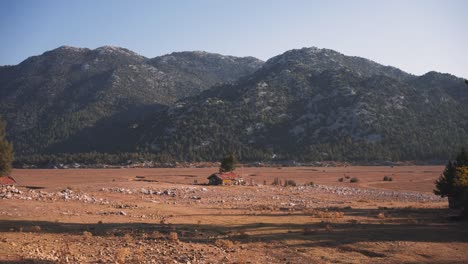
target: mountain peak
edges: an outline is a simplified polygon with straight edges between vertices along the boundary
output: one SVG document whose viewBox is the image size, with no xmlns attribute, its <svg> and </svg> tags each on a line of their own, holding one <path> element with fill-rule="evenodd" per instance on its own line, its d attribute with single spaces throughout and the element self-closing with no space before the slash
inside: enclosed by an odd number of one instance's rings
<svg viewBox="0 0 468 264">
<path fill-rule="evenodd" d="M 44 52 L 44 54 L 55 54 L 60 53 L 58 54 L 67 53 L 81 53 L 89 51 L 91 49 L 85 48 L 83 48 L 66 45 L 63 45 L 59 47 L 48 51 Z"/>
<path fill-rule="evenodd" d="M 63 45 L 59 47 L 54 50 L 61 50 L 78 51 L 85 51 L 90 49 L 77 47 L 67 45 Z"/>
<path fill-rule="evenodd" d="M 226 63 L 231 66 L 238 65 L 247 65 L 251 68 L 248 72 L 259 69 L 263 65 L 263 61 L 254 57 L 238 57 L 203 51 L 183 51 L 179 52 L 173 52 L 169 54 L 157 57 L 151 59 L 152 64 L 157 67 L 162 68 L 166 67 L 168 65 L 183 65 L 183 67 L 192 66 L 196 64 L 201 67 L 209 67 L 213 69 L 222 70 L 223 67 L 227 66 Z"/>
<path fill-rule="evenodd" d="M 96 48 L 96 50 L 103 50 L 116 51 L 127 50 L 129 49 L 124 49 L 126 48 L 110 45 L 106 45 Z"/>
<path fill-rule="evenodd" d="M 328 70 L 348 69 L 353 71 L 360 76 L 364 76 L 383 75 L 397 79 L 405 79 L 410 78 L 413 76 L 395 67 L 382 65 L 371 60 L 360 57 L 345 55 L 334 50 L 314 47 L 307 48 L 295 49 L 285 52 L 268 60 L 265 64 L 264 68 L 269 69 L 276 68 L 281 69 L 296 70 L 300 68 L 310 71 L 318 73 Z"/>
<path fill-rule="evenodd" d="M 194 51 L 183 51 L 173 52 L 169 54 L 154 58 L 154 59 L 161 58 L 166 58 L 172 57 L 173 60 L 176 57 L 191 57 L 208 58 L 229 59 L 251 59 L 256 60 L 263 63 L 261 60 L 252 56 L 238 57 L 237 56 L 225 55 L 217 53 L 210 52 L 204 51 L 196 50 Z"/>
<path fill-rule="evenodd" d="M 103 54 L 109 55 L 113 55 L 120 54 L 128 56 L 135 56 L 143 58 L 144 57 L 128 49 L 116 46 L 107 45 L 96 48 L 94 51 L 98 52 L 99 55 L 105 55 Z"/>
</svg>

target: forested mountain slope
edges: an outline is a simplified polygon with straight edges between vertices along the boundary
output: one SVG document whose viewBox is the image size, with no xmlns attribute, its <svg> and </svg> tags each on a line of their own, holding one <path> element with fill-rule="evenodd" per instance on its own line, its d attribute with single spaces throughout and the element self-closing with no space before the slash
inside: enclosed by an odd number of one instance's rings
<svg viewBox="0 0 468 264">
<path fill-rule="evenodd" d="M 242 159 L 255 160 L 286 159 L 291 160 L 373 160 L 444 159 L 460 146 L 468 144 L 468 89 L 463 80 L 452 75 L 430 72 L 422 76 L 414 76 L 392 67 L 384 66 L 362 58 L 346 56 L 331 50 L 311 48 L 290 51 L 268 60 L 261 69 L 237 83 L 214 87 L 197 96 L 184 99 L 164 111 L 157 113 L 142 123 L 140 149 L 172 156 L 182 160 L 215 160 L 221 153 L 234 152 Z"/>
<path fill-rule="evenodd" d="M 15 146 L 16 154 L 93 151 L 115 151 L 133 148 L 133 121 L 141 118 L 147 113 L 172 104 L 183 97 L 195 95 L 215 84 L 233 81 L 257 70 L 264 62 L 253 58 L 239 58 L 208 53 L 192 52 L 177 53 L 151 59 L 146 58 L 124 48 L 105 46 L 93 50 L 64 46 L 37 56 L 31 57 L 18 65 L 0 67 L 0 115 L 8 122 L 8 133 Z"/>
</svg>

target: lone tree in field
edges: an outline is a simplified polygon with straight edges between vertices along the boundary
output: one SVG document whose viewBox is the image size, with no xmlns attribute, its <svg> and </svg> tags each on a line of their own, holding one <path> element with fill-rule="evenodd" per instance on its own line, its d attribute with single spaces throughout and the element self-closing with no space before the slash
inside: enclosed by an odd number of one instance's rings
<svg viewBox="0 0 468 264">
<path fill-rule="evenodd" d="M 237 161 L 234 155 L 232 154 L 231 154 L 227 157 L 226 157 L 221 161 L 220 172 L 230 172 L 235 170 L 235 165 Z"/>
<path fill-rule="evenodd" d="M 12 165 L 13 157 L 13 148 L 11 143 L 6 140 L 5 124 L 0 118 L 0 176 L 10 175 Z"/>
<path fill-rule="evenodd" d="M 463 171 L 464 173 L 468 167 L 468 152 L 463 148 L 457 156 L 456 161 L 449 161 L 443 173 L 440 177 L 435 183 L 436 184 L 435 188 L 434 193 L 442 197 L 448 197 L 449 204 L 449 208 L 456 209 L 460 209 L 463 205 L 463 200 L 467 193 L 468 182 L 465 182 Z M 464 183 L 467 183 L 465 186 Z"/>
</svg>

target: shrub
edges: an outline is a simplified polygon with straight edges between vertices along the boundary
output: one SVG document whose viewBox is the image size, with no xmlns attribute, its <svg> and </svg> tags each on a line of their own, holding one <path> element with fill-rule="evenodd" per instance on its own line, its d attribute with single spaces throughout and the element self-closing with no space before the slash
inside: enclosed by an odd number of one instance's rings
<svg viewBox="0 0 468 264">
<path fill-rule="evenodd" d="M 355 177 L 351 178 L 350 181 L 351 183 L 355 183 L 359 182 L 359 179 Z"/>
<path fill-rule="evenodd" d="M 315 186 L 314 182 L 312 181 L 311 181 L 305 185 L 311 186 Z"/>
<path fill-rule="evenodd" d="M 115 253 L 115 263 L 122 264 L 126 263 L 126 259 L 130 254 L 130 249 L 128 248 L 119 248 Z"/>
<path fill-rule="evenodd" d="M 275 178 L 272 183 L 272 185 L 279 185 L 280 183 L 279 178 Z"/>
<path fill-rule="evenodd" d="M 131 259 L 128 263 L 147 263 L 145 256 L 145 253 L 142 248 L 137 248 L 139 249 L 133 250 L 132 254 Z"/>
<path fill-rule="evenodd" d="M 343 212 L 331 211 L 333 212 L 327 211 L 322 211 L 319 210 L 312 212 L 311 217 L 318 218 L 332 218 L 330 219 L 342 218 L 344 217 L 344 213 Z"/>
<path fill-rule="evenodd" d="M 175 232 L 170 232 L 169 235 L 169 240 L 172 241 L 178 241 L 178 234 Z"/>
<path fill-rule="evenodd" d="M 384 176 L 383 181 L 393 181 L 393 178 L 389 176 Z"/>
<path fill-rule="evenodd" d="M 234 243 L 231 241 L 229 240 L 219 239 L 215 241 L 215 245 L 220 248 L 225 249 L 232 249 L 234 247 Z"/>
<path fill-rule="evenodd" d="M 344 178 L 339 178 L 338 180 L 339 182 L 343 182 L 344 180 Z"/>
<path fill-rule="evenodd" d="M 91 232 L 87 231 L 83 231 L 83 237 L 88 238 L 92 237 L 93 236 Z"/>
<path fill-rule="evenodd" d="M 286 180 L 285 183 L 285 187 L 288 186 L 293 186 L 293 187 L 297 186 L 296 182 L 293 180 Z"/>
</svg>

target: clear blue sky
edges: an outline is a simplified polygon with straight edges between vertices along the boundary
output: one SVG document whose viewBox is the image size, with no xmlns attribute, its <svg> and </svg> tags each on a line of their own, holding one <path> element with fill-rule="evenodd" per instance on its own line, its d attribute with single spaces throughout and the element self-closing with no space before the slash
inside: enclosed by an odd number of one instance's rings
<svg viewBox="0 0 468 264">
<path fill-rule="evenodd" d="M 63 0 L 59 1 L 45 0 L 0 0 L 0 65 L 16 64 L 30 56 L 39 54 L 62 45 L 93 48 L 105 45 L 123 46 L 149 58 L 175 51 L 192 50 L 201 50 L 239 56 L 254 56 L 265 60 L 290 49 L 314 46 L 333 49 L 346 54 L 369 58 L 383 64 L 395 66 L 415 74 L 422 74 L 431 70 L 451 73 L 468 79 L 468 1 L 462 0 L 400 0 L 382 1 L 374 0 L 360 1 L 344 0 L 340 1 L 330 0 L 323 1 L 303 0 L 194 0 L 190 1 L 174 0 L 159 1 L 155 0 Z"/>
</svg>

